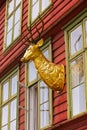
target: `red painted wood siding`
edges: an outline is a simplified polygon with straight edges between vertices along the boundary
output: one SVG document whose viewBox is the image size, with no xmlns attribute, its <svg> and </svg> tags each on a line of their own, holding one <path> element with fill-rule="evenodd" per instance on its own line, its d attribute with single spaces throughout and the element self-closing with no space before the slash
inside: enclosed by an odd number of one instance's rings
<svg viewBox="0 0 87 130">
<path fill-rule="evenodd" d="M 52 43 L 53 49 L 52 47 L 53 55 L 53 62 L 57 64 L 64 64 L 65 68 L 66 67 L 66 63 L 65 58 L 66 57 L 65 50 L 64 33 L 62 30 L 63 25 L 64 25 L 75 16 L 85 8 L 87 7 L 87 1 L 85 0 L 53 0 L 53 3 L 51 7 L 47 13 L 43 15 L 44 25 L 44 31 L 42 35 L 43 35 L 44 39 L 46 39 L 51 36 L 52 38 Z M 12 68 L 16 65 L 19 64 L 19 76 L 20 82 L 25 83 L 25 66 L 20 61 L 20 59 L 22 56 L 27 47 L 28 46 L 23 45 L 22 40 L 24 40 L 24 36 L 27 35 L 29 36 L 29 32 L 27 30 L 28 14 L 28 0 L 23 0 L 22 19 L 22 34 L 17 42 L 12 45 L 10 49 L 6 52 L 3 53 L 4 35 L 5 23 L 5 19 L 6 3 L 2 4 L 2 5 L 0 8 L 0 69 L 1 73 L 0 74 L 0 78 L 4 76 L 5 72 L 6 73 Z M 55 91 L 53 94 L 53 125 L 60 124 L 65 121 L 67 120 L 67 94 L 66 85 L 67 87 L 66 80 L 65 81 L 65 86 L 63 91 L 61 94 L 57 94 Z M 19 130 L 25 130 L 25 111 L 21 109 L 19 109 Z M 25 107 L 25 89 L 21 87 L 19 93 L 19 105 Z M 35 38 L 37 34 L 35 29 L 33 29 L 33 35 Z M 41 29 L 41 23 L 38 23 L 38 28 Z M 83 128 L 86 128 L 87 126 L 84 125 Z M 59 130 L 61 130 L 60 127 Z M 80 130 L 80 128 L 77 129 Z M 73 12 L 74 10 L 74 14 Z"/>
<path fill-rule="evenodd" d="M 62 93 L 60 94 L 59 95 L 56 91 L 54 94 L 53 107 L 53 123 L 56 124 L 66 120 L 67 118 L 67 102 L 66 89 L 64 85 L 64 89 Z M 65 46 L 64 37 L 64 33 L 65 32 L 61 31 L 57 33 L 54 38 L 53 43 L 53 59 L 54 63 L 59 64 L 64 64 L 65 66 Z"/>
<path fill-rule="evenodd" d="M 66 0 L 68 1 L 60 0 L 54 0 L 53 3 L 53 4 L 51 8 L 44 16 L 44 21 L 45 25 L 44 26 L 44 30 L 45 32 L 51 28 L 48 28 L 52 26 L 56 23 L 60 21 L 61 21 L 62 18 L 66 15 L 67 15 L 68 11 L 71 12 L 69 11 L 76 7 L 76 3 L 77 5 L 83 1 L 85 0 Z M 22 41 L 21 37 L 18 42 L 17 42 L 13 45 L 12 46 L 6 53 L 2 54 L 3 50 L 4 33 L 5 21 L 5 4 L 3 4 L 1 8 L 1 12 L 0 19 L 1 19 L 0 24 L 0 29 L 1 27 L 0 32 L 1 36 L 0 37 L 1 37 L 0 44 L 1 45 L 0 48 L 1 52 L 0 50 L 1 55 L 2 53 L 1 58 L 1 70 L 4 71 L 5 71 L 6 67 L 8 69 L 7 65 L 10 66 L 10 63 L 13 62 L 13 58 L 14 60 L 18 57 L 19 53 L 21 55 L 23 53 L 25 46 L 22 44 L 21 39 Z M 26 25 L 27 27 L 28 17 L 28 0 L 24 0 L 23 3 L 23 7 L 22 11 L 23 9 L 22 16 L 22 38 L 27 34 L 28 34 L 27 28 Z M 37 26 L 41 28 L 41 24 L 37 24 L 39 25 Z M 35 30 L 33 32 L 36 36 Z M 49 33 L 47 36 L 48 36 L 51 34 Z M 61 28 L 59 27 L 58 27 L 59 29 Z"/>
<path fill-rule="evenodd" d="M 26 113 L 25 108 L 25 88 L 23 86 L 19 85 L 20 86 L 19 89 L 19 126 L 18 124 L 19 128 L 18 130 L 25 130 L 25 111 Z M 21 64 L 19 67 L 19 81 L 23 84 L 25 84 L 25 68 L 24 64 Z M 22 109 L 23 106 L 24 109 Z"/>
</svg>

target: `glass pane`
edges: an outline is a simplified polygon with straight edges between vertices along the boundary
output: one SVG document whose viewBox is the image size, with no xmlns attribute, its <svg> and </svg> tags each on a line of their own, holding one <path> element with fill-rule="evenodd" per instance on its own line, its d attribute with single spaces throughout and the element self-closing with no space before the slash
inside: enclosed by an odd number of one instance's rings
<svg viewBox="0 0 87 130">
<path fill-rule="evenodd" d="M 13 24 L 13 14 L 8 20 L 8 24 L 7 33 L 11 28 L 12 30 Z"/>
<path fill-rule="evenodd" d="M 8 123 L 8 105 L 4 107 L 2 109 L 2 126 Z"/>
<path fill-rule="evenodd" d="M 7 39 L 6 46 L 9 46 L 11 44 L 12 40 L 12 29 L 7 35 Z"/>
<path fill-rule="evenodd" d="M 32 22 L 39 14 L 39 0 L 32 8 Z"/>
<path fill-rule="evenodd" d="M 33 5 L 40 0 L 32 0 L 32 5 Z"/>
<path fill-rule="evenodd" d="M 13 95 L 17 93 L 17 84 L 18 78 L 17 80 L 17 76 L 16 74 L 13 78 L 12 76 L 12 84 L 11 95 Z"/>
<path fill-rule="evenodd" d="M 20 0 L 16 0 L 16 6 L 18 6 L 18 4 L 22 1 Z"/>
<path fill-rule="evenodd" d="M 14 0 L 9 0 L 8 13 L 10 15 L 14 9 Z"/>
<path fill-rule="evenodd" d="M 50 5 L 51 1 L 52 0 L 42 0 L 42 11 L 43 11 Z"/>
<path fill-rule="evenodd" d="M 19 36 L 20 32 L 20 20 L 14 27 L 14 39 L 15 39 Z"/>
<path fill-rule="evenodd" d="M 4 126 L 4 128 L 3 126 L 1 130 L 8 130 L 8 126 Z"/>
<path fill-rule="evenodd" d="M 28 75 L 29 73 L 29 82 L 31 82 L 37 78 L 37 72 L 35 66 L 33 62 L 29 62 L 29 67 L 28 71 L 29 69 Z"/>
<path fill-rule="evenodd" d="M 83 58 L 81 55 L 80 57 L 74 60 L 71 64 L 71 70 L 70 68 L 71 72 L 71 77 L 72 83 L 72 87 L 74 87 L 82 83 L 83 81 L 84 83 L 84 75 L 83 62 Z"/>
<path fill-rule="evenodd" d="M 49 50 L 45 50 L 43 53 L 43 54 L 49 61 Z"/>
<path fill-rule="evenodd" d="M 84 87 L 85 89 L 84 84 L 80 85 L 80 86 L 73 89 L 72 90 L 72 102 L 73 110 L 72 111 L 73 115 L 76 115 L 80 113 L 85 111 L 86 109 L 86 104 L 85 95 L 85 91 Z"/>
<path fill-rule="evenodd" d="M 50 121 L 49 116 L 49 103 L 48 102 L 40 106 L 40 128 L 42 128 L 48 125 L 49 125 L 49 119 Z"/>
<path fill-rule="evenodd" d="M 71 37 L 70 35 L 71 40 L 70 47 L 71 55 L 72 55 L 81 50 L 82 48 L 82 26 L 80 24 L 80 26 L 75 29 L 75 30 L 71 32 Z"/>
<path fill-rule="evenodd" d="M 40 82 L 40 104 L 45 103 L 43 102 L 48 101 L 49 97 L 49 90 L 47 86 L 44 82 Z"/>
<path fill-rule="evenodd" d="M 37 92 L 37 87 L 36 86 L 32 86 L 34 87 L 31 87 L 29 93 L 30 91 L 30 96 L 29 100 L 30 110 L 29 118 L 30 124 L 29 122 L 30 126 L 30 130 L 37 130 L 37 129 L 38 119 L 37 121 L 38 118 L 37 113 L 38 115 L 37 103 L 38 105 L 37 99 L 38 101 L 37 96 L 38 93 Z"/>
<path fill-rule="evenodd" d="M 12 122 L 11 122 L 10 126 L 10 130 L 16 130 L 16 120 Z"/>
<path fill-rule="evenodd" d="M 16 99 L 12 101 L 10 107 L 11 107 L 10 114 L 10 119 L 11 121 L 15 119 L 16 119 L 16 114 L 17 110 L 16 106 L 17 104 L 17 100 Z"/>
<path fill-rule="evenodd" d="M 8 82 L 4 84 L 3 87 L 3 101 L 6 101 L 8 98 L 9 87 L 9 83 Z"/>
<path fill-rule="evenodd" d="M 86 45 L 87 43 L 87 20 L 85 23 L 86 35 Z"/>
<path fill-rule="evenodd" d="M 15 24 L 22 19 L 20 19 L 21 12 L 19 7 L 15 12 Z"/>
</svg>

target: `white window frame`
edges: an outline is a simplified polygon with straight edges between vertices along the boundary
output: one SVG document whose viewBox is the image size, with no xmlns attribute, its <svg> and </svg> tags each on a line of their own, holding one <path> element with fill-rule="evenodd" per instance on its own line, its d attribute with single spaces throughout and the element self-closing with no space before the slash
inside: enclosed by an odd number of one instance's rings
<svg viewBox="0 0 87 130">
<path fill-rule="evenodd" d="M 10 44 L 11 46 L 13 42 L 19 37 L 21 33 L 21 29 L 22 15 L 22 0 L 19 1 L 21 2 L 18 2 L 17 0 L 15 1 L 13 0 L 10 2 L 8 1 L 10 0 L 7 0 L 6 3 L 6 10 L 5 25 L 4 39 L 4 43 L 3 50 L 6 50 L 9 46 L 10 48 Z M 16 13 L 16 10 L 17 12 L 19 8 L 20 11 Z M 11 6 L 10 3 L 13 2 L 14 2 Z M 14 5 L 13 6 L 13 10 L 12 9 L 12 5 Z M 18 3 L 18 4 L 15 2 L 17 1 Z M 6 36 L 9 35 L 8 37 Z M 12 10 L 11 12 L 10 10 L 11 10 Z"/>
<path fill-rule="evenodd" d="M 64 27 L 65 29 L 65 36 L 66 52 L 66 59 L 67 63 L 66 67 L 67 83 L 67 89 L 68 105 L 68 118 L 73 118 L 77 116 L 79 116 L 85 112 L 87 111 L 87 95 L 86 97 L 87 89 L 87 71 L 84 70 L 87 70 L 87 64 L 86 60 L 87 56 L 87 46 L 85 38 L 86 36 L 85 31 L 86 33 L 85 26 L 85 21 L 87 21 L 87 10 L 85 10 L 82 12 L 75 18 Z M 72 62 L 81 55 L 83 56 L 83 61 L 84 65 L 83 63 L 84 79 L 84 99 L 83 99 L 85 102 L 86 103 L 82 102 L 85 104 L 83 110 L 79 109 L 81 108 L 77 109 L 76 108 L 76 112 L 75 110 L 74 112 L 76 105 L 75 100 L 77 101 L 75 98 L 74 103 L 72 97 L 72 96 L 71 92 L 72 93 L 71 85 L 72 87 L 71 79 L 72 79 L 70 75 L 71 73 L 70 62 Z M 71 56 L 70 49 L 70 34 L 73 30 L 79 26 L 80 25 L 82 25 L 82 35 L 83 39 L 82 43 L 83 45 L 81 49 L 75 53 L 74 52 Z M 78 107 L 80 107 L 81 104 L 78 104 L 80 102 L 79 99 L 80 99 L 78 96 L 78 103 L 77 103 Z M 80 91 L 78 88 L 78 95 Z M 73 107 L 73 102 L 74 104 L 75 102 L 74 106 Z M 77 86 L 76 86 L 77 88 L 79 87 Z"/>
<path fill-rule="evenodd" d="M 8 130 L 10 129 L 10 127 L 11 123 L 16 122 L 16 126 L 12 125 L 11 129 L 12 128 L 16 128 L 14 129 L 18 130 L 18 115 L 17 117 L 18 113 L 18 90 L 19 92 L 18 88 L 18 84 L 17 83 L 19 79 L 19 68 L 16 69 L 11 72 L 12 73 L 7 74 L 5 78 L 4 77 L 4 81 L 3 78 L 0 84 L 0 95 L 1 93 L 0 98 L 0 114 L 1 112 L 0 116 L 1 114 L 0 125 L 1 123 L 0 128 L 7 126 L 8 128 Z M 7 81 L 9 83 L 8 88 L 9 86 L 8 93 L 8 99 L 4 100 L 3 99 L 3 92 L 4 94 L 3 90 L 3 86 Z M 16 85 L 17 89 L 16 91 L 12 96 L 11 94 L 12 88 L 11 84 L 12 86 L 12 81 L 11 83 L 13 76 L 14 78 L 16 74 L 17 75 L 17 79 L 16 83 L 17 87 Z M 7 124 L 5 121 L 5 124 L 2 124 L 2 120 L 3 122 L 5 118 L 6 121 L 6 117 L 4 118 L 3 114 L 2 116 L 3 112 L 2 114 L 3 108 L 5 108 L 5 106 L 8 106 L 8 113 Z M 12 103 L 14 108 L 14 114 L 13 111 L 13 107 L 11 112 L 11 105 Z M 13 104 L 14 100 L 15 102 L 16 100 L 16 104 Z M 13 116 L 11 116 L 12 113 Z M 14 119 L 13 117 L 14 115 Z"/>
<path fill-rule="evenodd" d="M 29 0 L 29 18 L 28 19 L 29 19 L 29 22 L 28 25 L 30 24 L 33 22 L 38 18 L 39 15 L 43 14 L 44 12 L 46 12 L 49 8 L 51 6 L 52 3 L 52 0 L 48 0 L 48 5 L 45 5 L 44 9 L 42 9 L 42 1 L 45 1 L 46 3 L 43 4 L 46 4 L 47 3 L 46 1 L 47 1 L 47 0 L 37 0 L 35 1 L 34 5 L 32 5 L 32 2 L 33 0 L 30 1 L 30 0 Z M 35 15 L 36 15 L 36 12 L 37 12 L 37 16 L 35 18 L 32 18 L 32 7 L 35 6 L 37 3 L 38 2 L 38 6 L 39 8 L 37 8 L 37 11 L 35 11 Z M 38 11 L 38 12 L 37 11 Z"/>
</svg>

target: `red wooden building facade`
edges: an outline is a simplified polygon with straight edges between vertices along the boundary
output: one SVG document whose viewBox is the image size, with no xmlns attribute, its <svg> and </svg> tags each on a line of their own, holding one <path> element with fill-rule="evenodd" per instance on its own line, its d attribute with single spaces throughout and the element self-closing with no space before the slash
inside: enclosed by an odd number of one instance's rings
<svg viewBox="0 0 87 130">
<path fill-rule="evenodd" d="M 87 70 L 87 23 L 87 0 L 0 0 L 0 116 L 0 129 L 3 130 L 64 130 L 87 130 Z M 59 93 L 53 91 L 49 89 L 46 85 L 40 78 L 31 60 L 29 63 L 22 63 L 20 60 L 22 57 L 29 44 L 25 39 L 26 35 L 31 41 L 31 36 L 29 30 L 30 26 L 32 31 L 32 36 L 35 40 L 38 36 L 36 25 L 41 35 L 44 40 L 44 44 L 41 49 L 44 55 L 50 60 L 56 64 L 64 64 L 65 68 L 65 81 L 64 88 L 63 92 Z M 43 32 L 41 32 L 42 28 L 42 20 L 44 23 L 44 27 Z"/>
</svg>

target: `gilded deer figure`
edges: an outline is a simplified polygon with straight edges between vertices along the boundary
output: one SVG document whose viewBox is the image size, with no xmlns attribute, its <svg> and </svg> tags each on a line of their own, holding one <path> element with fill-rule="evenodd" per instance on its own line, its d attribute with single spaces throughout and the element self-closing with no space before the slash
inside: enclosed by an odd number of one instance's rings
<svg viewBox="0 0 87 130">
<path fill-rule="evenodd" d="M 22 62 L 29 62 L 27 61 L 31 60 L 33 61 L 38 72 L 41 78 L 48 86 L 50 88 L 53 90 L 61 92 L 63 90 L 64 86 L 64 76 L 65 78 L 64 71 L 64 65 L 55 65 L 55 64 L 51 62 L 47 59 L 46 58 L 41 51 L 40 48 L 43 44 L 43 39 L 41 39 L 41 35 L 43 31 L 44 27 L 44 23 L 42 19 L 40 18 L 42 24 L 42 28 L 40 32 L 39 29 L 38 29 L 36 24 L 35 23 L 36 29 L 36 30 L 39 36 L 38 36 L 36 40 L 34 38 L 33 40 L 33 35 L 31 30 L 31 26 L 30 29 L 31 42 L 28 37 L 25 37 L 25 40 L 29 42 L 27 43 L 31 43 L 31 44 L 26 51 L 24 55 L 21 59 Z"/>
<path fill-rule="evenodd" d="M 42 53 L 40 49 L 40 48 L 43 44 L 43 39 L 39 40 L 37 44 L 31 44 L 27 50 L 26 51 L 23 57 L 22 59 L 21 57 L 21 61 L 24 62 L 29 62 L 27 61 L 31 60 L 33 61 L 38 72 L 41 78 L 48 86 L 50 88 L 53 90 L 58 91 L 62 91 L 64 86 L 64 65 L 56 65 L 53 63 L 52 63 L 46 59 L 46 58 Z"/>
</svg>

